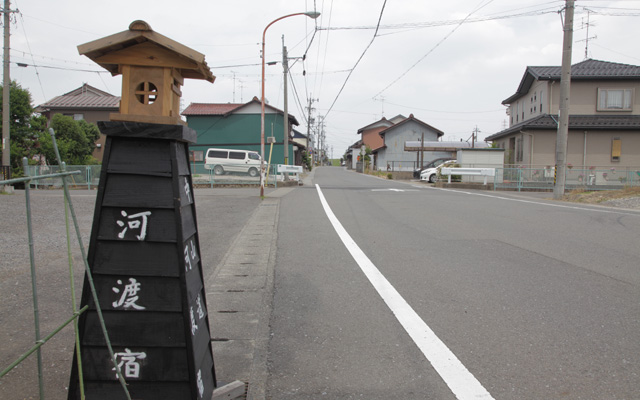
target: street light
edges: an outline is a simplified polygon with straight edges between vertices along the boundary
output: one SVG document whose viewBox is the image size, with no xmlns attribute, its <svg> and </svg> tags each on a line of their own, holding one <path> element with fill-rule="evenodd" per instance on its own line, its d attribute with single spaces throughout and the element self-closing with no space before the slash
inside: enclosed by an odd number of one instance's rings
<svg viewBox="0 0 640 400">
<path fill-rule="evenodd" d="M 283 16 L 274 20 L 265 27 L 262 37 L 262 67 L 261 90 L 261 164 L 260 187 L 260 196 L 263 197 L 264 193 L 265 167 L 264 163 L 265 161 L 265 89 L 265 37 L 267 29 L 276 22 L 289 17 L 300 15 L 304 15 L 314 19 L 318 18 L 321 13 L 313 11 L 311 12 L 296 13 Z M 288 121 L 284 121 L 284 124 L 288 124 Z"/>
</svg>

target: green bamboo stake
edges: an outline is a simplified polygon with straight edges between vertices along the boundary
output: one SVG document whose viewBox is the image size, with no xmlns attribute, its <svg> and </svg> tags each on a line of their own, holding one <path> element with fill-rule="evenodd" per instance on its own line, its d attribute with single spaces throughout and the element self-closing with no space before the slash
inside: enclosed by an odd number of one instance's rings
<svg viewBox="0 0 640 400">
<path fill-rule="evenodd" d="M 75 316 L 77 309 L 75 287 L 75 283 L 73 273 L 73 267 L 71 247 L 70 228 L 69 221 L 68 200 L 66 196 L 64 197 L 65 217 L 65 223 L 67 243 L 67 247 L 69 266 L 69 271 L 71 294 L 72 309 Z M 82 364 L 81 359 L 81 351 L 79 335 L 78 319 L 76 318 L 74 321 L 75 341 L 78 372 L 80 393 L 82 400 L 85 400 Z"/>
<path fill-rule="evenodd" d="M 39 311 L 36 274 L 32 224 L 30 201 L 30 183 L 26 181 L 25 186 L 26 214 L 27 218 L 28 240 L 30 260 L 31 275 L 34 316 L 35 340 L 36 344 L 41 342 L 40 334 Z M 43 376 L 42 355 L 39 346 L 37 352 L 38 385 L 39 387 L 40 400 L 44 400 L 44 387 Z M 28 174 L 28 162 L 26 156 L 23 159 L 23 168 L 26 174 Z"/>
</svg>

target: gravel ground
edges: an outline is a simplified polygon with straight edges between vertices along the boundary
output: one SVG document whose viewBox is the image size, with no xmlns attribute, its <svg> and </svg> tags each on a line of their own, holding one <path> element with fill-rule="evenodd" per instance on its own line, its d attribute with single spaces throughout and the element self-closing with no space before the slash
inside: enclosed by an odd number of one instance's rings
<svg viewBox="0 0 640 400">
<path fill-rule="evenodd" d="M 633 209 L 640 209 L 640 197 L 629 197 L 627 198 L 615 199 L 606 201 L 598 204 L 606 206 Z"/>
<path fill-rule="evenodd" d="M 33 303 L 26 217 L 26 204 L 23 190 L 14 194 L 0 196 L 0 215 L 3 222 L 2 237 L 0 244 L 0 291 L 2 298 L 0 305 L 0 341 L 2 348 L 0 355 L 0 365 L 3 370 L 33 345 L 35 336 Z M 51 332 L 72 314 L 63 196 L 60 191 L 32 191 L 31 202 L 33 233 L 33 243 L 37 280 L 41 338 Z M 73 327 L 67 327 L 46 344 L 42 351 L 45 394 L 48 399 L 62 398 L 66 390 L 73 351 Z M 36 357 L 33 355 L 0 380 L 0 399 L 39 399 Z M 96 193 L 75 192 L 72 197 L 84 244 L 88 245 Z M 79 293 L 84 275 L 83 264 L 75 233 L 71 225 L 75 285 Z"/>
<path fill-rule="evenodd" d="M 34 317 L 27 226 L 25 192 L 17 189 L 13 195 L 0 195 L 0 216 L 3 226 L 0 240 L 0 323 L 0 370 L 3 370 L 34 345 Z M 62 190 L 31 190 L 31 205 L 41 336 L 46 336 L 72 315 L 63 194 Z M 222 260 L 228 248 L 260 202 L 257 189 L 198 189 L 194 191 L 196 199 L 202 262 L 206 278 Z M 70 324 L 42 347 L 45 398 L 49 400 L 66 399 L 74 346 L 74 328 Z M 39 399 L 37 359 L 34 353 L 0 380 L 0 400 Z M 73 190 L 71 196 L 85 248 L 88 249 L 97 191 Z M 71 224 L 73 275 L 75 280 L 76 298 L 80 298 L 84 274 L 84 266 L 72 222 Z"/>
</svg>

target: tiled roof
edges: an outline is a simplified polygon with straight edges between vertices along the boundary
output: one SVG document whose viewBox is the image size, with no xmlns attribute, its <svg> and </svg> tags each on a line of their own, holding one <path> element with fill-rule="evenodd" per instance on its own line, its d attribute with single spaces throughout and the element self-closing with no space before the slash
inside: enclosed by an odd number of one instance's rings
<svg viewBox="0 0 640 400">
<path fill-rule="evenodd" d="M 387 120 L 386 118 L 382 117 L 383 118 L 370 124 L 364 127 L 360 128 L 357 132 L 358 135 L 362 133 L 363 131 L 376 127 L 382 127 L 386 128 L 394 124 L 393 123 L 393 122 Z"/>
<path fill-rule="evenodd" d="M 261 102 L 256 96 L 252 100 L 246 103 L 239 104 L 235 103 L 191 103 L 181 114 L 184 116 L 225 116 L 232 113 L 240 108 L 247 107 L 252 104 L 261 104 Z M 288 117 L 292 124 L 298 126 L 299 123 L 293 114 L 289 114 Z M 279 114 L 284 114 L 284 112 L 267 104 L 266 103 L 265 108 L 274 111 Z"/>
<path fill-rule="evenodd" d="M 83 86 L 65 94 L 56 97 L 37 107 L 40 110 L 68 108 L 91 109 L 119 109 L 120 97 L 109 94 L 84 83 Z"/>
<path fill-rule="evenodd" d="M 640 80 L 640 66 L 630 65 L 589 59 L 571 66 L 571 79 L 575 81 L 580 80 Z M 561 66 L 528 66 L 515 94 L 504 100 L 502 104 L 506 105 L 511 103 L 525 95 L 529 90 L 535 80 L 559 81 L 561 78 Z"/>
<path fill-rule="evenodd" d="M 581 79 L 596 78 L 600 79 L 615 78 L 636 78 L 640 79 L 640 66 L 630 65 L 589 59 L 571 66 L 571 72 L 572 79 Z M 536 67 L 528 67 L 528 71 L 535 77 L 540 80 L 559 80 L 561 77 L 561 66 Z"/>
<path fill-rule="evenodd" d="M 569 130 L 640 130 L 640 115 L 571 115 L 569 118 Z M 487 141 L 495 140 L 522 130 L 556 130 L 558 117 L 554 115 L 543 114 L 539 116 L 515 125 L 507 129 L 492 135 L 484 139 Z"/>
<path fill-rule="evenodd" d="M 245 104 L 228 103 L 224 104 L 212 103 L 191 103 L 181 114 L 187 116 L 210 115 L 224 115 L 244 105 Z"/>
<path fill-rule="evenodd" d="M 304 134 L 294 129 L 292 129 L 293 133 L 292 137 L 294 138 L 301 139 L 306 139 L 308 138 L 307 135 Z"/>
<path fill-rule="evenodd" d="M 443 132 L 416 118 L 415 118 L 413 114 L 409 114 L 411 115 L 407 118 L 391 126 L 380 132 L 379 131 L 379 135 L 384 137 L 385 134 L 390 131 L 395 129 L 400 126 L 404 125 L 410 121 L 414 121 L 421 125 L 422 125 L 436 132 L 438 137 L 444 136 L 444 132 Z"/>
</svg>

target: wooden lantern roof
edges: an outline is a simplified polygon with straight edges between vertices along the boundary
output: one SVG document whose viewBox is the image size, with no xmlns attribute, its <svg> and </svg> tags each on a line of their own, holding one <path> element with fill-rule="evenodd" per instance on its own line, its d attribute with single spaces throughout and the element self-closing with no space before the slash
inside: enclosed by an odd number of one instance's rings
<svg viewBox="0 0 640 400">
<path fill-rule="evenodd" d="M 122 65 L 146 66 L 151 67 L 167 67 L 177 69 L 184 78 L 207 80 L 213 83 L 215 78 L 206 63 L 204 55 L 152 30 L 147 22 L 139 20 L 130 23 L 129 30 L 118 33 L 87 43 L 78 46 L 79 53 L 86 56 L 110 72 L 114 76 L 120 74 Z"/>
</svg>

